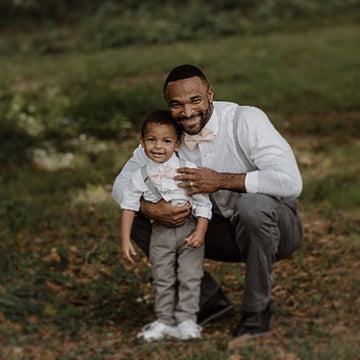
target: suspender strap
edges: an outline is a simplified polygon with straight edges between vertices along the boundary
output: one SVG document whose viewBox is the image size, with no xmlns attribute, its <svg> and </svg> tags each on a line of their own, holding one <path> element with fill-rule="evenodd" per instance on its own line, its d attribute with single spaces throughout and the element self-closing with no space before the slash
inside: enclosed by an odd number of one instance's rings
<svg viewBox="0 0 360 360">
<path fill-rule="evenodd" d="M 184 159 L 180 158 L 179 157 L 179 161 L 180 167 L 186 167 L 186 161 Z"/>
<path fill-rule="evenodd" d="M 141 167 L 141 171 L 142 177 L 146 185 L 148 186 L 149 190 L 159 198 L 159 200 L 162 198 L 161 195 L 158 190 L 155 186 L 153 182 L 148 175 L 146 165 Z"/>
<path fill-rule="evenodd" d="M 233 122 L 233 136 L 236 150 L 239 157 L 241 159 L 248 169 L 252 169 L 255 166 L 251 164 L 244 152 L 240 144 L 238 136 L 238 130 L 239 122 L 240 120 L 238 118 L 240 114 L 241 108 L 241 107 L 237 105 L 234 113 Z"/>
<path fill-rule="evenodd" d="M 141 171 L 142 177 L 145 183 L 153 194 L 157 195 L 159 201 L 162 197 L 160 193 L 149 176 L 148 175 L 147 170 L 147 166 L 146 165 L 141 167 Z M 179 159 L 180 168 L 181 167 L 185 167 L 186 165 L 186 161 L 183 159 Z"/>
</svg>

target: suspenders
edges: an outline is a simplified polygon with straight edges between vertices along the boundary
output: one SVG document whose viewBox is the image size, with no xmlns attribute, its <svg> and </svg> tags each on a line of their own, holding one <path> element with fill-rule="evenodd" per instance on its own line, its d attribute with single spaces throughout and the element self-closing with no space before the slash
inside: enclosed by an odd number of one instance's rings
<svg viewBox="0 0 360 360">
<path fill-rule="evenodd" d="M 241 107 L 237 105 L 234 113 L 233 120 L 232 128 L 233 132 L 233 137 L 235 145 L 236 150 L 239 157 L 248 168 L 252 169 L 256 169 L 256 166 L 253 164 L 251 164 L 244 152 L 240 144 L 237 134 L 239 123 L 238 119 L 241 109 Z M 147 171 L 146 165 L 141 167 L 141 171 L 143 179 L 145 183 L 153 194 L 157 195 L 159 201 L 162 198 L 159 192 L 155 186 L 153 182 L 149 177 Z M 294 210 L 296 210 L 297 206 L 297 199 L 281 199 L 284 203 Z M 186 163 L 184 159 L 179 159 L 180 167 L 185 167 Z M 214 207 L 215 213 L 216 211 L 217 206 L 210 193 L 209 195 Z"/>
<path fill-rule="evenodd" d="M 244 163 L 247 167 L 248 168 L 257 168 L 252 164 L 251 164 L 240 145 L 240 143 L 237 134 L 239 122 L 238 117 L 239 113 L 240 115 L 241 107 L 237 105 L 236 109 L 234 113 L 233 122 L 233 136 L 237 153 L 239 157 Z"/>
<path fill-rule="evenodd" d="M 141 167 L 141 171 L 142 177 L 145 183 L 149 189 L 153 194 L 157 196 L 157 201 L 161 199 L 162 198 L 158 190 L 155 186 L 153 182 L 148 175 L 146 165 Z"/>
<path fill-rule="evenodd" d="M 157 201 L 161 199 L 162 197 L 160 193 L 154 184 L 154 183 L 148 175 L 147 170 L 147 166 L 145 165 L 141 167 L 141 171 L 142 177 L 145 183 L 149 189 L 153 194 L 157 196 Z M 186 161 L 183 159 L 179 159 L 180 167 L 185 167 L 186 165 Z"/>
</svg>

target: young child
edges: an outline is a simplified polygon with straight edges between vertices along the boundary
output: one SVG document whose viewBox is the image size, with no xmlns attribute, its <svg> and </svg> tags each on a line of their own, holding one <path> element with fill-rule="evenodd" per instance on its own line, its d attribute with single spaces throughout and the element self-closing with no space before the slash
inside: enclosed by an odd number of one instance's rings
<svg viewBox="0 0 360 360">
<path fill-rule="evenodd" d="M 196 167 L 193 163 L 179 159 L 176 154 L 181 142 L 181 131 L 173 121 L 168 111 L 156 110 L 150 113 L 143 123 L 141 137 L 141 144 L 147 157 L 147 165 L 135 172 L 132 177 L 130 187 L 123 190 L 121 222 L 121 229 L 120 233 L 122 254 L 124 259 L 133 263 L 132 255 L 137 255 L 130 239 L 130 234 L 135 212 L 139 211 L 141 197 L 148 201 L 158 202 L 161 198 L 174 204 L 181 206 L 188 202 L 192 205 L 192 213 L 185 225 L 179 227 L 171 228 L 153 222 L 150 246 L 150 259 L 156 291 L 155 308 L 157 320 L 143 328 L 142 332 L 137 336 L 148 341 L 156 340 L 168 336 L 184 339 L 201 338 L 201 327 L 196 324 L 196 314 L 199 310 L 200 282 L 203 275 L 204 240 L 208 222 L 211 218 L 211 203 L 207 195 L 203 194 L 188 196 L 185 190 L 178 187 L 173 178 L 176 174 L 176 169 L 180 167 Z"/>
</svg>

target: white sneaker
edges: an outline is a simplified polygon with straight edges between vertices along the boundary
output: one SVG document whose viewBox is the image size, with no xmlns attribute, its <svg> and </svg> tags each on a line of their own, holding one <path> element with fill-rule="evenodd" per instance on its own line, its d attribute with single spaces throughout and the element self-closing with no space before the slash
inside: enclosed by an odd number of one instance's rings
<svg viewBox="0 0 360 360">
<path fill-rule="evenodd" d="M 177 326 L 179 333 L 179 339 L 185 340 L 194 339 L 200 339 L 201 337 L 201 332 L 202 328 L 192 320 L 186 320 L 182 322 Z"/>
<path fill-rule="evenodd" d="M 142 332 L 140 332 L 137 336 L 137 338 L 142 338 L 147 341 L 159 340 L 167 336 L 176 337 L 174 338 L 179 338 L 179 335 L 177 327 L 174 327 L 166 325 L 158 321 L 155 321 L 143 327 Z"/>
</svg>

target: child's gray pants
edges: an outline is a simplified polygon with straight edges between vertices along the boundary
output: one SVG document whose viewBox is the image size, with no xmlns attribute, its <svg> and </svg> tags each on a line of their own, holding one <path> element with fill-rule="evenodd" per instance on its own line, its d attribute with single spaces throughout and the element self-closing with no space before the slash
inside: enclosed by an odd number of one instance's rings
<svg viewBox="0 0 360 360">
<path fill-rule="evenodd" d="M 155 308 L 157 319 L 167 325 L 174 325 L 183 321 L 190 319 L 196 322 L 196 314 L 199 310 L 200 285 L 203 273 L 204 244 L 199 248 L 189 247 L 184 240 L 187 237 L 194 231 L 196 224 L 196 220 L 190 217 L 186 224 L 180 227 L 174 228 L 170 228 L 157 223 L 153 223 L 150 244 L 150 259 L 156 291 Z"/>
</svg>

